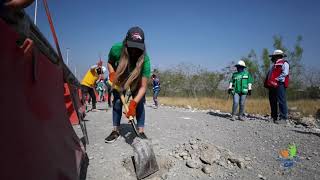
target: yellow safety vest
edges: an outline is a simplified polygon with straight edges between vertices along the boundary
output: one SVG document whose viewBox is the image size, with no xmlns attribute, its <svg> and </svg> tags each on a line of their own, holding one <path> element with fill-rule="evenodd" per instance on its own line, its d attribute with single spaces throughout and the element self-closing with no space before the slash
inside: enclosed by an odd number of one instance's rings
<svg viewBox="0 0 320 180">
<path fill-rule="evenodd" d="M 89 87 L 93 88 L 95 84 L 99 77 L 100 76 L 96 73 L 95 69 L 89 69 L 86 74 L 82 80 L 81 84 L 86 86 Z"/>
</svg>

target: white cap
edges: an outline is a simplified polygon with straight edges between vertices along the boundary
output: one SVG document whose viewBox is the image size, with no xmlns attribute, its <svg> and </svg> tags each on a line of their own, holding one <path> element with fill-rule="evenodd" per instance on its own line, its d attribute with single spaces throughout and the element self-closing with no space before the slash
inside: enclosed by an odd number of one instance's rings
<svg viewBox="0 0 320 180">
<path fill-rule="evenodd" d="M 286 53 L 285 55 L 284 52 L 282 50 L 278 49 L 274 50 L 274 51 L 272 55 L 269 55 L 269 57 L 280 55 L 283 55 L 281 56 L 286 57 Z"/>
<path fill-rule="evenodd" d="M 243 60 L 239 60 L 241 61 L 237 61 L 239 62 L 235 65 L 238 66 L 246 67 L 246 65 L 244 61 Z"/>
</svg>

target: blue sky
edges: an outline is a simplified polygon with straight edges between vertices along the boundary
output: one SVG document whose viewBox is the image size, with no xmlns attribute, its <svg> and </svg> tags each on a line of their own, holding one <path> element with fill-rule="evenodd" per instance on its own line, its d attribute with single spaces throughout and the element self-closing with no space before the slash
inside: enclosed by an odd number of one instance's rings
<svg viewBox="0 0 320 180">
<path fill-rule="evenodd" d="M 69 55 L 71 70 L 76 66 L 82 75 L 90 65 L 95 64 L 101 54 L 103 59 L 107 61 L 107 55 L 112 44 L 123 40 L 128 29 L 133 26 L 137 25 L 143 28 L 145 32 L 147 49 L 153 67 L 166 68 L 184 62 L 198 64 L 211 70 L 219 70 L 232 61 L 238 61 L 241 57 L 247 55 L 253 48 L 260 57 L 262 48 L 268 48 L 270 52 L 273 51 L 272 38 L 275 34 L 283 36 L 285 44 L 291 49 L 298 35 L 303 35 L 302 45 L 304 49 L 303 60 L 304 64 L 309 67 L 316 67 L 320 65 L 320 60 L 317 55 L 320 51 L 320 1 L 316 0 L 299 1 L 295 0 L 226 0 L 222 1 L 210 0 L 163 0 L 159 1 L 151 0 L 92 0 L 88 1 L 82 0 L 77 1 L 67 0 L 48 0 L 49 6 L 65 60 L 67 46 L 71 49 Z M 39 6 L 37 25 L 45 36 L 52 42 L 52 37 L 41 0 Z M 34 4 L 27 9 L 28 14 L 33 18 Z"/>
</svg>

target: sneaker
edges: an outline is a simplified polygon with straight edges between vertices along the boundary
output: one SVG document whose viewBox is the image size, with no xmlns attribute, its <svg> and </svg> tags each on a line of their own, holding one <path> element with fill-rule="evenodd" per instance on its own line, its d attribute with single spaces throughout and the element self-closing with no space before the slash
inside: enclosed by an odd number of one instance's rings
<svg viewBox="0 0 320 180">
<path fill-rule="evenodd" d="M 236 119 L 236 118 L 233 114 L 230 119 L 231 121 L 235 121 Z"/>
<path fill-rule="evenodd" d="M 239 116 L 238 120 L 241 121 L 245 121 L 245 117 L 243 116 Z"/>
<path fill-rule="evenodd" d="M 139 133 L 140 138 L 143 139 L 148 139 L 144 132 L 140 132 L 142 133 Z"/>
<path fill-rule="evenodd" d="M 120 136 L 119 132 L 117 131 L 112 131 L 110 135 L 106 138 L 105 137 L 105 142 L 108 143 L 112 143 L 116 141 Z"/>
</svg>

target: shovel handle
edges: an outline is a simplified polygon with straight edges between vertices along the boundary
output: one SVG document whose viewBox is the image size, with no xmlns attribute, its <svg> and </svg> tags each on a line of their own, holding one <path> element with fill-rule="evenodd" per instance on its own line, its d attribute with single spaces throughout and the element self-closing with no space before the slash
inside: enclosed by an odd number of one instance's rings
<svg viewBox="0 0 320 180">
<path fill-rule="evenodd" d="M 134 118 L 131 116 L 129 116 L 129 122 L 132 126 L 134 130 L 134 131 L 139 138 L 140 136 L 138 132 L 137 128 L 134 122 Z M 125 109 L 126 114 L 127 113 L 129 109 L 128 110 L 128 106 L 125 102 L 125 98 L 123 94 L 124 93 L 119 92 L 120 94 L 120 98 Z"/>
<path fill-rule="evenodd" d="M 126 114 L 129 110 L 128 107 L 128 106 L 125 102 L 125 98 L 123 94 L 121 92 L 120 97 L 120 98 L 125 109 Z M 130 115 L 128 119 L 130 120 L 128 121 L 133 121 L 134 118 L 131 116 Z"/>
</svg>

